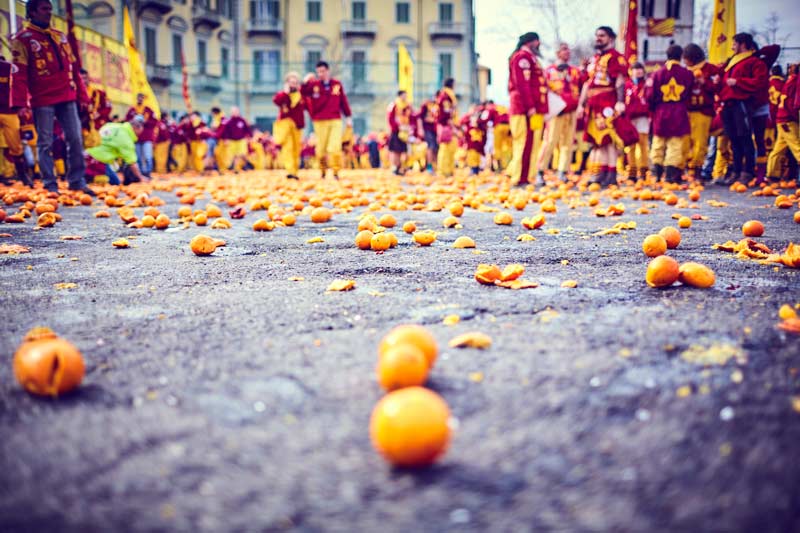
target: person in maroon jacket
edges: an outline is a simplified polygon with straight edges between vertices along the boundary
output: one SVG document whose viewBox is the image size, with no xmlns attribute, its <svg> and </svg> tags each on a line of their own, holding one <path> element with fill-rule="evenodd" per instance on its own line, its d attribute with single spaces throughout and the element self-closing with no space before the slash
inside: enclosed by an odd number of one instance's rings
<svg viewBox="0 0 800 533">
<path fill-rule="evenodd" d="M 11 104 L 15 107 L 28 107 L 28 94 L 33 113 L 38 137 L 39 164 L 45 187 L 49 192 L 58 192 L 58 186 L 51 149 L 53 140 L 54 121 L 56 117 L 66 133 L 68 169 L 67 176 L 69 188 L 94 196 L 94 192 L 86 186 L 81 126 L 77 105 L 88 105 L 88 97 L 82 80 L 79 75 L 78 61 L 65 35 L 51 27 L 52 6 L 49 0 L 28 0 L 26 7 L 26 22 L 23 28 L 12 37 L 11 45 L 13 62 L 18 70 L 13 82 L 20 84 L 22 90 L 13 92 L 19 97 Z"/>
<path fill-rule="evenodd" d="M 248 145 L 248 140 L 253 136 L 251 128 L 245 119 L 241 116 L 239 108 L 235 106 L 231 108 L 230 117 L 224 119 L 220 125 L 219 138 L 228 146 L 229 154 L 228 154 L 231 159 L 231 167 L 237 172 L 247 165 Z M 221 171 L 226 169 L 218 169 Z"/>
<path fill-rule="evenodd" d="M 732 167 L 733 171 L 726 177 L 718 180 L 718 184 L 727 186 L 738 180 L 745 182 L 749 181 L 755 176 L 755 148 L 753 142 L 753 123 L 747 105 L 759 91 L 768 86 L 768 73 L 766 64 L 754 54 L 759 50 L 750 33 L 739 33 L 734 36 L 732 48 L 735 55 L 729 59 L 725 66 L 719 97 L 722 104 L 722 118 L 724 130 L 730 141 L 733 155 Z"/>
<path fill-rule="evenodd" d="M 5 60 L 4 56 L 0 56 L 0 148 L 5 159 L 13 164 L 17 179 L 27 186 L 32 187 L 33 183 L 27 171 L 27 166 L 23 157 L 24 150 L 21 135 L 20 120 L 17 109 L 12 104 L 13 78 L 18 69 L 13 64 Z"/>
<path fill-rule="evenodd" d="M 652 171 L 655 177 L 660 180 L 664 175 L 668 183 L 680 183 L 685 160 L 684 153 L 683 138 L 690 133 L 688 105 L 694 80 L 693 74 L 679 63 L 684 50 L 678 45 L 670 45 L 667 50 L 667 60 L 664 66 L 654 73 L 647 83 L 647 98 L 652 114 L 653 137 L 651 149 Z"/>
<path fill-rule="evenodd" d="M 307 74 L 301 89 L 301 93 L 306 99 L 306 106 L 309 112 L 317 141 L 316 153 L 324 179 L 328 165 L 333 169 L 334 178 L 338 179 L 338 172 L 341 166 L 343 124 L 342 115 L 346 118 L 346 125 L 352 127 L 352 113 L 343 87 L 340 81 L 331 77 L 328 63 L 321 61 L 316 64 L 316 76 L 311 73 Z"/>
<path fill-rule="evenodd" d="M 143 116 L 145 120 L 145 125 L 143 133 L 138 139 L 136 146 L 137 158 L 139 167 L 143 175 L 149 177 L 153 167 L 153 145 L 155 138 L 155 133 L 157 122 L 157 118 L 153 109 L 144 104 L 145 94 L 139 93 L 136 98 L 136 104 L 129 109 L 126 114 L 125 121 L 129 121 L 138 115 Z"/>
<path fill-rule="evenodd" d="M 694 78 L 689 104 L 690 133 L 687 159 L 689 176 L 696 177 L 700 173 L 708 152 L 711 126 L 715 113 L 715 99 L 718 92 L 722 72 L 720 68 L 707 62 L 703 49 L 697 44 L 691 43 L 684 48 L 683 59 L 686 66 L 692 73 Z"/>
<path fill-rule="evenodd" d="M 390 154 L 390 163 L 392 171 L 397 175 L 402 175 L 404 171 L 403 166 L 405 162 L 408 151 L 408 141 L 412 131 L 411 119 L 412 115 L 412 109 L 407 100 L 407 91 L 401 90 L 397 92 L 397 97 L 387 110 L 387 120 L 390 131 L 388 146 Z"/>
<path fill-rule="evenodd" d="M 438 93 L 430 99 L 426 100 L 422 103 L 417 117 L 419 122 L 418 128 L 422 131 L 425 142 L 427 146 L 426 157 L 426 172 L 433 172 L 433 168 L 436 161 L 438 151 L 437 128 L 439 110 L 437 102 Z"/>
<path fill-rule="evenodd" d="M 629 170 L 629 179 L 645 179 L 649 164 L 648 154 L 649 150 L 650 112 L 646 96 L 646 77 L 644 65 L 638 62 L 631 66 L 631 77 L 625 83 L 625 116 L 629 118 L 639 134 L 639 140 L 637 144 L 625 148 Z"/>
<path fill-rule="evenodd" d="M 300 167 L 302 146 L 302 131 L 305 125 L 304 116 L 305 103 L 300 92 L 299 74 L 290 71 L 285 77 L 283 90 L 277 93 L 273 98 L 273 102 L 279 109 L 279 115 L 273 126 L 273 132 L 274 142 L 280 146 L 280 157 L 284 168 L 287 172 L 287 179 L 299 179 L 297 175 Z"/>
<path fill-rule="evenodd" d="M 796 161 L 800 162 L 800 134 L 798 134 L 798 113 L 800 113 L 800 100 L 797 99 L 798 85 L 797 65 L 789 65 L 789 75 L 782 87 L 782 91 L 778 101 L 778 107 L 776 115 L 777 139 L 768 159 L 767 176 L 774 181 L 779 181 L 778 163 L 784 151 L 788 148 L 792 153 Z"/>
</svg>

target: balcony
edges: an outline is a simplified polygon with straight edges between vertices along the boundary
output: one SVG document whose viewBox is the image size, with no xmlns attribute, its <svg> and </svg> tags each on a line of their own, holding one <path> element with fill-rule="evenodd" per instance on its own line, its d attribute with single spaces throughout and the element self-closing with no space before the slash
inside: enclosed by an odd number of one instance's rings
<svg viewBox="0 0 800 533">
<path fill-rule="evenodd" d="M 191 76 L 189 83 L 191 87 L 199 91 L 203 91 L 213 93 L 219 93 L 222 89 L 222 82 L 221 77 L 207 74 L 198 74 Z"/>
<path fill-rule="evenodd" d="M 172 67 L 168 65 L 148 64 L 146 66 L 146 74 L 148 79 L 151 84 L 159 85 L 164 87 L 169 86 L 172 82 Z"/>
<path fill-rule="evenodd" d="M 365 79 L 358 79 L 356 80 L 352 79 L 345 79 L 343 83 L 347 95 L 352 98 L 374 98 L 376 91 L 376 84 Z"/>
<path fill-rule="evenodd" d="M 173 6 L 171 0 L 138 0 L 138 13 L 140 14 L 149 9 L 154 11 L 163 16 L 172 11 Z"/>
<path fill-rule="evenodd" d="M 267 36 L 282 37 L 284 30 L 284 23 L 283 19 L 268 18 L 264 19 L 252 19 L 247 21 L 246 27 L 248 36 Z"/>
<path fill-rule="evenodd" d="M 355 38 L 359 37 L 364 38 L 374 39 L 377 32 L 377 22 L 370 20 L 345 20 L 340 22 L 341 35 L 346 38 Z"/>
<path fill-rule="evenodd" d="M 283 88 L 283 82 L 275 80 L 271 81 L 257 81 L 253 80 L 249 92 L 253 96 L 267 96 L 271 98 L 272 96 Z"/>
<path fill-rule="evenodd" d="M 195 30 L 201 26 L 207 26 L 209 29 L 214 30 L 220 27 L 222 23 L 220 15 L 216 10 L 201 4 L 195 4 L 192 8 L 192 23 Z"/>
<path fill-rule="evenodd" d="M 458 40 L 464 39 L 466 32 L 466 24 L 453 22 L 434 22 L 429 24 L 429 33 L 431 40 L 445 39 Z"/>
</svg>

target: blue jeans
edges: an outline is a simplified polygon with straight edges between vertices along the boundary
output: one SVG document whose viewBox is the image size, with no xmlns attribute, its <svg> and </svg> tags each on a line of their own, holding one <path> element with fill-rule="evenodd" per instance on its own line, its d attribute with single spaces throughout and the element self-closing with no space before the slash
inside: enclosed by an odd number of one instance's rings
<svg viewBox="0 0 800 533">
<path fill-rule="evenodd" d="M 106 164 L 106 175 L 109 179 L 109 185 L 120 185 L 120 180 L 115 170 L 110 164 Z"/>
<path fill-rule="evenodd" d="M 701 174 L 703 179 L 707 180 L 711 180 L 713 167 L 714 165 L 717 149 L 718 137 L 712 136 L 709 140 L 709 146 L 707 154 L 705 161 L 703 165 Z"/>
<path fill-rule="evenodd" d="M 135 144 L 138 163 L 140 170 L 143 174 L 150 174 L 153 168 L 153 143 L 150 141 L 146 141 Z"/>
<path fill-rule="evenodd" d="M 38 135 L 37 145 L 40 169 L 45 188 L 52 189 L 57 189 L 58 185 L 54 170 L 54 164 L 51 149 L 53 141 L 53 133 L 54 119 L 57 118 L 64 132 L 66 147 L 67 180 L 70 189 L 82 189 L 86 187 L 85 175 L 85 162 L 83 156 L 83 140 L 76 102 L 72 101 L 49 106 L 33 107 L 35 125 Z"/>
</svg>

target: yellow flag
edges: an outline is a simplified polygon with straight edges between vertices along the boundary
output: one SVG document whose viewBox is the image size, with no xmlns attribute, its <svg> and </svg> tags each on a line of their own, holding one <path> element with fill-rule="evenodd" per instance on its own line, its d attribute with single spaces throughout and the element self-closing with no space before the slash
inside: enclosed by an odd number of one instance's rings
<svg viewBox="0 0 800 533">
<path fill-rule="evenodd" d="M 708 46 L 709 54 L 709 62 L 716 64 L 725 62 L 733 53 L 731 49 L 733 37 L 736 33 L 736 25 L 735 0 L 715 0 L 712 23 Z"/>
<path fill-rule="evenodd" d="M 413 103 L 413 87 L 414 83 L 413 68 L 413 62 L 406 48 L 403 44 L 400 44 L 398 48 L 398 82 L 399 90 L 405 90 L 408 95 L 408 101 Z"/>
<path fill-rule="evenodd" d="M 145 95 L 144 104 L 149 107 L 154 111 L 156 117 L 160 118 L 161 113 L 159 104 L 149 83 L 138 51 L 136 47 L 134 34 L 129 15 L 127 5 L 123 10 L 124 40 L 128 52 L 129 74 L 129 81 L 134 103 L 137 94 L 141 93 Z"/>
</svg>

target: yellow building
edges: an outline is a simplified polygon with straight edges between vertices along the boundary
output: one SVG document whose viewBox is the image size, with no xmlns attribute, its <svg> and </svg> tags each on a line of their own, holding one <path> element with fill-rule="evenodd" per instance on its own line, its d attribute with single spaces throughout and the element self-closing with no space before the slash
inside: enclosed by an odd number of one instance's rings
<svg viewBox="0 0 800 533">
<path fill-rule="evenodd" d="M 333 75 L 342 81 L 351 103 L 355 131 L 360 133 L 385 127 L 385 110 L 397 91 L 397 51 L 400 44 L 405 45 L 414 61 L 415 103 L 432 96 L 444 78 L 454 77 L 461 104 L 464 108 L 479 97 L 476 57 L 474 50 L 474 23 L 472 0 L 249 0 L 136 0 L 131 3 L 131 15 L 149 79 L 163 110 L 179 113 L 184 110 L 179 53 L 183 50 L 189 73 L 190 91 L 194 108 L 206 114 L 214 104 L 226 109 L 236 105 L 261 128 L 269 128 L 278 111 L 272 103 L 272 95 L 282 87 L 283 76 L 292 69 L 304 76 L 321 58 L 331 64 Z M 116 39 L 121 39 L 121 11 L 124 0 L 95 1 L 74 0 L 76 23 L 93 28 Z M 63 13 L 63 0 L 54 3 L 56 13 Z"/>
</svg>

